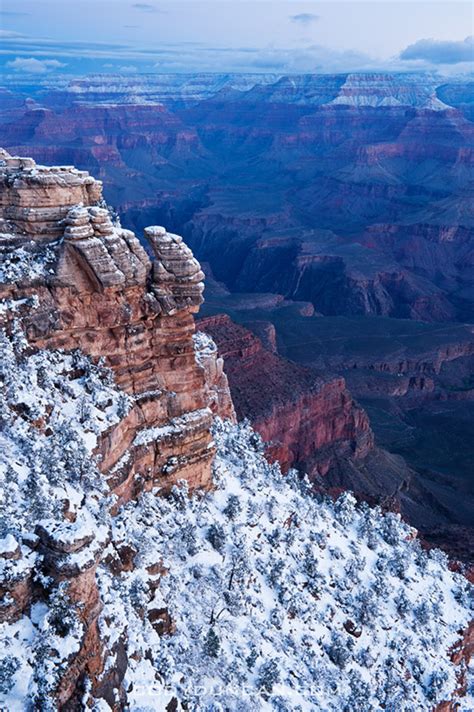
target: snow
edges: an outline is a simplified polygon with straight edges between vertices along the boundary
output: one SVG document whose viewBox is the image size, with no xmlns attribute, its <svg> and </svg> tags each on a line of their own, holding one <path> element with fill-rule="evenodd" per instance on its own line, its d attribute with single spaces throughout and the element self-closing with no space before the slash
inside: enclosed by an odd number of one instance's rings
<svg viewBox="0 0 474 712">
<path fill-rule="evenodd" d="M 5 283 L 9 284 L 20 281 L 26 281 L 33 282 L 46 276 L 52 273 L 52 266 L 56 259 L 56 251 L 57 243 L 50 243 L 46 246 L 39 245 L 33 241 L 30 243 L 26 243 L 19 246 L 10 246 L 6 248 L 0 248 L 0 284 Z"/>
<path fill-rule="evenodd" d="M 211 337 L 207 334 L 205 332 L 197 331 L 193 336 L 196 358 L 201 365 L 205 362 L 206 358 L 213 356 L 217 354 L 217 346 Z"/>
<path fill-rule="evenodd" d="M 54 584 L 42 571 L 42 557 L 36 545 L 43 526 L 52 540 L 72 551 L 58 556 L 57 571 L 82 571 L 101 559 L 95 574 L 102 606 L 98 622 L 107 671 L 117 667 L 115 644 L 124 640 L 128 661 L 123 682 L 131 712 L 165 711 L 173 696 L 180 710 L 246 712 L 274 710 L 297 712 L 369 712 L 382 709 L 400 712 L 427 712 L 442 700 L 456 698 L 458 668 L 450 661 L 450 652 L 471 618 L 468 581 L 450 570 L 442 552 L 423 553 L 413 530 L 396 515 L 357 504 L 349 493 L 334 501 L 313 496 L 308 483 L 292 472 L 286 476 L 264 459 L 262 442 L 247 424 L 233 425 L 216 420 L 213 431 L 217 454 L 213 465 L 214 491 L 189 495 L 184 481 L 165 498 L 157 488 L 124 505 L 113 518 L 109 512 L 114 501 L 94 459 L 97 437 L 126 415 L 131 400 L 115 386 L 110 372 L 79 353 L 43 352 L 31 353 L 17 324 L 11 337 L 0 331 L 0 554 L 20 550 L 20 559 L 3 559 L 3 578 L 12 585 L 33 573 L 42 597 L 16 621 L 0 624 L 0 708 L 11 710 L 48 709 L 59 677 L 69 667 L 85 633 L 78 612 L 68 597 L 67 584 Z M 147 428 L 138 434 L 134 445 L 180 434 L 211 415 L 207 408 L 174 419 L 161 428 Z M 109 565 L 123 546 L 134 552 L 132 570 L 113 571 Z M 157 620 L 170 613 L 173 634 L 164 634 Z M 471 709 L 467 698 L 459 700 L 459 711 Z M 98 699 L 95 710 L 109 710 L 106 701 Z M 74 521 L 64 521 L 65 501 Z M 130 454 L 126 453 L 115 468 L 124 467 Z M 197 335 L 198 345 L 206 347 L 206 339 Z M 9 593 L 2 604 L 12 604 Z"/>
<path fill-rule="evenodd" d="M 10 533 L 8 535 L 0 539 L 0 555 L 15 553 L 18 548 L 18 543 L 14 537 Z"/>
<path fill-rule="evenodd" d="M 424 554 L 410 528 L 397 517 L 356 505 L 349 494 L 336 501 L 314 499 L 293 474 L 285 480 L 277 468 L 264 461 L 259 440 L 248 426 L 216 423 L 215 437 L 218 451 L 214 469 L 217 490 L 188 499 L 185 485 L 167 500 L 149 492 L 137 503 L 127 505 L 113 522 L 113 537 L 136 548 L 135 571 L 123 574 L 120 587 L 103 567 L 98 573 L 105 603 L 102 626 L 115 639 L 126 625 L 131 653 L 126 679 L 133 687 L 129 697 L 131 709 L 164 710 L 173 695 L 196 712 L 212 709 L 245 710 L 381 710 L 431 710 L 434 702 L 451 697 L 458 683 L 448 654 L 471 615 L 460 593 L 468 583 L 447 569 L 445 556 L 439 553 Z M 159 552 L 169 573 L 160 580 L 160 594 L 176 625 L 175 635 L 161 637 L 136 610 L 137 580 L 146 581 L 146 567 L 156 562 Z M 217 658 L 206 653 L 206 640 L 211 628 L 219 640 Z M 274 664 L 278 678 L 270 692 L 264 688 L 265 670 Z M 352 620 L 361 636 L 351 636 L 343 626 Z M 145 595 L 139 606 L 157 607 L 154 599 Z M 231 496 L 237 497 L 239 505 L 233 514 L 229 506 Z M 406 612 L 397 601 L 403 592 L 408 601 Z M 440 674 L 440 688 L 437 692 L 432 677 Z M 153 656 L 154 666 L 144 659 L 144 650 Z M 221 534 L 213 538 L 209 530 L 217 526 Z M 344 652 L 338 664 L 337 659 L 338 644 Z M 248 658 L 254 649 L 255 662 L 250 666 Z"/>
<path fill-rule="evenodd" d="M 399 100 L 391 96 L 385 96 L 382 98 L 374 94 L 370 94 L 366 95 L 362 94 L 352 95 L 347 95 L 343 94 L 330 101 L 327 105 L 343 105 L 357 107 L 368 107 L 391 106 L 399 107 L 404 105 Z"/>
<path fill-rule="evenodd" d="M 23 307 L 35 308 L 40 304 L 38 299 L 35 294 L 33 297 L 27 298 L 4 300 L 0 303 L 0 313 L 13 313 L 19 310 Z"/>
<path fill-rule="evenodd" d="M 136 446 L 145 445 L 149 443 L 159 441 L 171 437 L 178 437 L 183 434 L 185 428 L 192 427 L 201 423 L 203 419 L 208 417 L 212 414 L 209 408 L 203 408 L 195 411 L 191 411 L 181 416 L 169 420 L 168 424 L 160 427 L 154 427 L 141 430 L 136 436 L 133 445 Z"/>
<path fill-rule="evenodd" d="M 426 109 L 432 111 L 445 111 L 452 110 L 452 107 L 446 104 L 441 100 L 434 94 L 425 102 L 421 108 Z"/>
</svg>

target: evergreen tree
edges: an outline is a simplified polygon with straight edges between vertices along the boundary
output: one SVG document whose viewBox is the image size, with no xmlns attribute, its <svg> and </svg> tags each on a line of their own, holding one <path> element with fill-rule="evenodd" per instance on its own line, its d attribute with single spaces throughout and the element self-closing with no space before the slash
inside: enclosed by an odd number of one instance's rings
<svg viewBox="0 0 474 712">
<path fill-rule="evenodd" d="M 221 645 L 219 637 L 212 626 L 208 632 L 205 639 L 204 644 L 204 651 L 207 656 L 214 658 L 218 658 L 219 656 Z"/>
<path fill-rule="evenodd" d="M 257 682 L 258 689 L 261 690 L 264 697 L 271 693 L 275 684 L 279 682 L 280 678 L 280 674 L 278 662 L 276 658 L 273 658 L 260 666 Z"/>
<path fill-rule="evenodd" d="M 0 694 L 7 695 L 15 684 L 14 676 L 21 666 L 20 660 L 12 655 L 8 655 L 0 659 Z"/>
</svg>

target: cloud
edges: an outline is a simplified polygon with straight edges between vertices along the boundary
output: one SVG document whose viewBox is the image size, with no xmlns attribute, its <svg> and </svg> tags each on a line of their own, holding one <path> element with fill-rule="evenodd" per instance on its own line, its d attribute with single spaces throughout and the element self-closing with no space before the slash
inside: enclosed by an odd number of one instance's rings
<svg viewBox="0 0 474 712">
<path fill-rule="evenodd" d="M 119 67 L 118 66 L 118 71 L 122 73 L 135 73 L 139 71 L 137 67 L 133 65 L 123 65 Z"/>
<path fill-rule="evenodd" d="M 61 66 L 61 61 L 68 62 L 68 68 L 74 67 L 77 61 L 83 62 L 85 49 L 90 62 L 96 61 L 101 67 L 107 62 L 119 71 L 132 73 L 131 67 L 136 67 L 139 72 L 157 70 L 161 72 L 188 71 L 215 72 L 218 66 L 222 72 L 269 72 L 276 73 L 341 72 L 380 69 L 380 64 L 367 55 L 356 51 L 341 51 L 317 45 L 298 48 L 286 47 L 229 47 L 209 46 L 199 43 L 163 43 L 158 47 L 76 42 L 59 42 L 52 40 L 36 39 L 26 40 L 21 38 L 17 41 L 7 40 L 0 54 L 15 59 L 6 64 L 20 73 L 20 71 L 41 74 Z M 56 66 L 47 63 L 58 61 Z"/>
<path fill-rule="evenodd" d="M 474 59 L 474 37 L 471 36 L 462 41 L 450 41 L 436 40 L 431 38 L 427 39 L 421 39 L 405 48 L 400 54 L 400 59 L 405 60 L 424 60 L 433 64 L 457 64 L 463 62 L 472 62 Z"/>
<path fill-rule="evenodd" d="M 133 3 L 132 7 L 143 12 L 152 13 L 159 12 L 159 9 L 154 5 L 147 3 Z"/>
<path fill-rule="evenodd" d="M 6 11 L 0 8 L 0 15 L 4 16 L 5 17 L 11 17 L 28 16 L 31 14 L 26 12 Z"/>
<path fill-rule="evenodd" d="M 0 38 L 5 39 L 14 39 L 18 40 L 23 37 L 21 34 L 14 31 L 0 29 Z"/>
<path fill-rule="evenodd" d="M 319 20 L 320 16 L 316 14 L 312 13 L 300 13 L 295 15 L 291 15 L 290 18 L 293 22 L 301 24 L 306 26 L 311 24 Z"/>
<path fill-rule="evenodd" d="M 279 73 L 283 74 L 316 72 L 327 73 L 373 70 L 378 65 L 370 56 L 353 50 L 341 51 L 320 45 L 313 45 L 298 49 L 290 48 L 255 48 L 251 54 L 243 53 L 229 58 L 234 65 L 245 71 L 258 71 Z"/>
<path fill-rule="evenodd" d="M 35 58 L 22 58 L 18 57 L 13 60 L 6 63 L 6 66 L 14 70 L 14 71 L 35 74 L 44 74 L 51 70 L 58 69 L 67 66 L 63 63 L 53 59 L 47 60 L 39 60 Z"/>
</svg>

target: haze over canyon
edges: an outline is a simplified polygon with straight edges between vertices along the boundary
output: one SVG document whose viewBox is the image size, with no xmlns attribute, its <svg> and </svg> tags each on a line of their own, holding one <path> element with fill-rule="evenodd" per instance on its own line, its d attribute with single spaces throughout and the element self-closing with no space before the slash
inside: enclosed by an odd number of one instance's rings
<svg viewBox="0 0 474 712">
<path fill-rule="evenodd" d="M 286 468 L 297 465 L 325 489 L 349 487 L 361 496 L 400 508 L 429 539 L 468 561 L 472 560 L 474 495 L 471 466 L 474 456 L 474 277 L 472 177 L 474 104 L 472 82 L 465 78 L 442 79 L 431 73 L 327 75 L 228 74 L 98 75 L 36 86 L 10 85 L 2 90 L 0 141 L 10 152 L 29 155 L 46 164 L 74 164 L 103 179 L 106 202 L 120 215 L 123 226 L 140 233 L 147 224 L 161 224 L 182 235 L 201 263 L 207 276 L 203 326 L 215 339 L 224 360 L 238 417 L 249 417 L 269 445 L 268 452 Z"/>
<path fill-rule="evenodd" d="M 454 0 L 2 0 L 0 10 L 0 602 L 0 712 L 473 712 L 474 708 L 474 46 L 472 2 Z"/>
</svg>

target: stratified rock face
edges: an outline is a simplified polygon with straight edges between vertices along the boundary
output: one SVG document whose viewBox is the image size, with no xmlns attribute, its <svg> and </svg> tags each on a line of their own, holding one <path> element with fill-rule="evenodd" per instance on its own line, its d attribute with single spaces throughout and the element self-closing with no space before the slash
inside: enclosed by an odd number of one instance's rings
<svg viewBox="0 0 474 712">
<path fill-rule="evenodd" d="M 37 515 L 43 523 L 35 528 L 33 552 L 11 537 L 4 542 L 1 621 L 16 621 L 29 611 L 34 600 L 49 600 L 35 578 L 40 568 L 57 596 L 63 596 L 78 613 L 74 655 L 58 675 L 54 696 L 60 709 L 78 696 L 85 673 L 93 683 L 94 695 L 107 699 L 115 710 L 113 687 L 120 687 L 120 654 L 125 655 L 123 639 L 110 645 L 99 629 L 99 618 L 104 604 L 98 586 L 98 567 L 110 566 L 114 570 L 133 566 L 133 552 L 128 552 L 112 536 L 110 524 L 98 528 L 89 513 L 86 496 L 79 507 L 72 488 L 49 490 L 43 471 L 54 463 L 62 473 L 61 453 L 54 454 L 54 444 L 62 431 L 82 422 L 88 452 L 83 452 L 84 464 L 91 455 L 106 483 L 107 509 L 112 514 L 147 491 L 169 492 L 177 481 L 186 480 L 190 491 L 212 487 L 211 464 L 215 450 L 210 431 L 213 414 L 236 419 L 221 361 L 211 340 L 195 339 L 194 314 L 202 303 L 203 273 L 182 238 L 156 226 L 145 229 L 150 257 L 134 234 L 113 224 L 102 199 L 101 184 L 85 172 L 69 167 L 38 167 L 32 159 L 12 157 L 3 150 L 0 155 L 0 295 L 3 356 L 14 359 L 2 365 L 2 385 L 7 384 L 13 414 L 21 414 L 31 431 L 25 442 L 37 437 L 38 481 L 43 483 L 42 500 L 60 501 L 60 506 Z M 19 369 L 6 335 L 22 334 L 28 352 L 53 353 L 51 365 L 36 361 L 27 373 L 47 373 L 45 391 L 38 391 L 39 376 L 33 376 L 31 397 L 16 394 L 15 370 Z M 91 374 L 84 355 L 112 370 L 117 391 L 104 392 L 100 370 Z M 102 414 L 90 426 L 93 394 L 101 391 Z M 64 416 L 55 415 L 54 394 L 61 382 Z M 154 626 L 172 627 L 166 607 L 154 621 Z M 117 657 L 110 676 L 104 667 L 109 656 Z M 24 507 L 33 507 L 36 496 L 27 494 Z M 60 447 L 76 447 L 75 435 Z M 44 398 L 53 399 L 44 409 Z M 41 414 L 35 413 L 35 397 Z"/>
<path fill-rule="evenodd" d="M 400 689 L 379 692 L 378 682 L 388 667 L 412 704 L 453 699 L 457 682 L 455 662 L 447 657 L 469 619 L 462 580 L 448 571 L 444 560 L 423 555 L 412 540 L 415 533 L 393 514 L 383 518 L 378 510 L 357 510 L 351 495 L 334 502 L 320 503 L 297 477 L 282 478 L 279 468 L 264 461 L 260 438 L 248 427 L 215 421 L 213 431 L 217 448 L 212 482 L 210 464 L 216 450 L 209 431 L 213 413 L 235 418 L 222 360 L 209 336 L 195 332 L 193 316 L 202 301 L 202 271 L 181 238 L 157 226 L 146 229 L 151 258 L 132 233 L 113 224 L 101 198 L 101 186 L 86 173 L 72 169 L 46 168 L 2 153 L 0 171 L 2 182 L 0 300 L 0 707 L 11 710 L 153 709 L 160 710 L 199 709 L 221 703 L 232 709 L 246 708 L 266 709 L 274 681 L 282 679 L 284 695 L 274 696 L 273 708 L 294 704 L 294 669 L 299 669 L 297 696 L 304 701 L 314 675 L 314 656 L 301 656 L 301 649 L 313 648 L 326 677 L 317 705 L 336 689 L 340 709 L 354 696 L 353 664 L 367 670 L 367 646 L 376 641 L 378 660 L 369 659 L 374 692 L 388 709 Z M 300 366 L 291 378 L 292 365 L 263 348 L 259 340 L 237 327 L 228 340 L 230 361 L 240 355 L 249 373 L 262 377 L 262 387 L 273 393 L 266 421 L 272 438 L 280 415 L 291 431 L 290 393 L 302 442 L 326 409 L 327 428 L 316 429 L 311 447 L 335 444 L 358 459 L 372 444 L 365 416 L 350 399 L 341 379 L 325 382 Z M 255 326 L 274 350 L 275 331 L 261 323 Z M 281 434 L 281 459 L 289 456 L 294 441 Z M 411 655 L 422 649 L 424 659 L 405 667 L 408 640 Z M 442 658 L 437 676 L 423 684 L 436 657 Z M 266 652 L 269 644 L 283 662 L 281 670 Z M 423 615 L 430 643 L 417 632 Z M 348 676 L 339 663 L 341 651 L 351 666 Z M 233 325 L 215 322 L 216 337 Z M 345 581 L 366 593 L 359 601 Z M 220 691 L 207 691 L 204 681 L 212 679 Z M 455 655 L 467 657 L 467 637 Z M 229 653 L 216 660 L 221 640 Z M 402 616 L 397 602 L 406 588 Z M 256 407 L 256 393 L 248 392 L 248 401 Z M 346 644 L 344 631 L 359 641 Z M 410 567 L 409 585 L 400 573 Z M 392 581 L 390 605 L 384 592 Z M 386 573 L 373 582 L 374 569 Z M 225 604 L 216 616 L 216 600 Z M 368 684 L 360 690 L 366 702 Z M 430 588 L 441 579 L 443 589 Z"/>
<path fill-rule="evenodd" d="M 0 165 L 2 272 L 1 296 L 13 304 L 22 304 L 22 320 L 30 345 L 39 348 L 71 350 L 78 349 L 96 359 L 102 358 L 113 370 L 117 384 L 134 399 L 133 408 L 119 424 L 105 433 L 98 445 L 102 470 L 121 502 L 135 495 L 137 472 L 146 478 L 146 488 L 165 478 L 168 487 L 179 478 L 186 478 L 192 487 L 210 486 L 210 463 L 213 451 L 209 432 L 211 414 L 204 370 L 195 357 L 193 316 L 202 302 L 203 274 L 197 261 L 179 236 L 168 233 L 162 227 L 150 227 L 144 232 L 150 246 L 151 259 L 133 233 L 114 226 L 101 200 L 101 184 L 85 172 L 66 167 L 38 167 L 32 159 L 14 158 L 3 152 Z M 16 314 L 14 308 L 1 314 L 3 319 Z M 34 308 L 27 307 L 23 300 L 34 300 Z M 126 465 L 116 466 L 126 458 Z"/>
<path fill-rule="evenodd" d="M 232 322 L 227 315 L 199 319 L 199 328 L 212 336 L 224 361 L 238 418 L 248 418 L 267 444 L 267 456 L 280 462 L 284 470 L 296 465 L 313 475 L 325 475 L 334 465 L 336 454 L 356 461 L 364 458 L 373 447 L 373 437 L 366 414 L 354 401 L 347 389 L 343 378 L 322 378 L 311 369 L 292 363 L 263 347 L 262 342 L 249 330 Z"/>
</svg>

